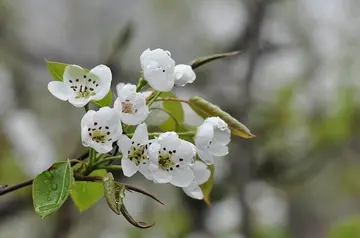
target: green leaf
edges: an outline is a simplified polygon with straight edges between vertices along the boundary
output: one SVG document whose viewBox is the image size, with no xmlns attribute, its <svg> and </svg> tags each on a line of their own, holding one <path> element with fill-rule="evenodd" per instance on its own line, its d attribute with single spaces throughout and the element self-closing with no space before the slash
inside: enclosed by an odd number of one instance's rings
<svg viewBox="0 0 360 238">
<path fill-rule="evenodd" d="M 358 215 L 356 216 L 355 216 L 340 222 L 336 224 L 330 229 L 328 238 L 356 238 L 360 237 L 360 216 Z"/>
<path fill-rule="evenodd" d="M 98 101 L 91 101 L 95 104 L 101 107 L 110 106 L 112 103 L 112 94 L 111 89 L 106 96 L 102 99 Z"/>
<path fill-rule="evenodd" d="M 50 74 L 51 74 L 54 79 L 54 80 L 58 81 L 62 81 L 63 80 L 63 76 L 66 66 L 68 66 L 68 64 L 63 63 L 59 62 L 49 61 L 46 60 L 46 65 Z"/>
<path fill-rule="evenodd" d="M 205 64 L 214 60 L 215 60 L 227 57 L 236 55 L 240 53 L 240 51 L 234 51 L 232 52 L 216 54 L 208 56 L 198 58 L 191 62 L 190 65 L 191 65 L 193 69 L 195 69 Z"/>
<path fill-rule="evenodd" d="M 36 213 L 43 218 L 57 211 L 67 199 L 69 195 L 70 188 L 74 181 L 73 177 L 73 173 L 70 162 L 68 161 L 66 162 L 57 162 L 52 165 L 49 169 L 41 173 L 36 176 L 33 182 L 32 190 L 33 202 Z"/>
<path fill-rule="evenodd" d="M 211 173 L 209 180 L 205 183 L 201 185 L 200 186 L 200 187 L 202 191 L 204 196 L 204 200 L 206 204 L 210 205 L 211 203 L 210 198 L 210 194 L 212 190 L 214 181 L 214 174 L 215 170 L 214 169 L 214 165 L 208 165 L 208 169 L 212 172 Z"/>
<path fill-rule="evenodd" d="M 164 101 L 163 103 L 163 107 L 166 111 L 168 113 L 172 115 L 164 122 L 160 125 L 160 129 L 164 131 L 178 131 L 179 124 L 182 124 L 184 121 L 184 113 L 183 108 L 181 104 L 181 102 L 175 101 Z M 177 98 L 175 94 L 171 92 L 164 92 L 159 96 L 162 98 Z"/>
<path fill-rule="evenodd" d="M 108 173 L 104 176 L 103 181 L 104 193 L 106 201 L 108 205 L 116 214 L 120 215 L 121 213 L 121 208 L 123 205 L 123 200 L 125 196 L 125 189 L 126 189 L 125 185 L 123 185 L 115 181 L 113 176 L 112 173 Z"/>
<path fill-rule="evenodd" d="M 86 210 L 96 203 L 103 195 L 104 193 L 103 187 L 101 183 L 90 182 L 84 181 L 76 181 L 71 188 L 70 193 L 71 197 L 79 211 L 82 212 Z M 95 170 L 89 175 L 92 176 L 105 176 L 106 174 L 106 170 Z"/>
<path fill-rule="evenodd" d="M 205 119 L 205 118 L 210 117 L 219 117 L 226 122 L 231 130 L 232 134 L 245 138 L 251 138 L 255 137 L 246 126 L 241 123 L 236 119 L 229 114 L 224 111 L 217 106 L 207 101 L 200 97 L 196 96 L 189 99 L 189 106 L 200 116 Z"/>
</svg>

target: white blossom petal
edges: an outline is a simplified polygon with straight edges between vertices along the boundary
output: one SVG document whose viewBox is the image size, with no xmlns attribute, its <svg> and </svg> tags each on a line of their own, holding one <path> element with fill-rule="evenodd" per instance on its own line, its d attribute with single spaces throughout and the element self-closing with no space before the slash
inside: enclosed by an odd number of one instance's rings
<svg viewBox="0 0 360 238">
<path fill-rule="evenodd" d="M 158 166 L 151 163 L 149 167 L 152 173 L 154 182 L 161 183 L 167 183 L 171 181 L 172 177 L 170 174 L 163 170 L 158 167 Z"/>
<path fill-rule="evenodd" d="M 175 85 L 178 86 L 184 86 L 189 83 L 193 83 L 196 78 L 196 74 L 195 73 L 190 65 L 180 64 L 175 66 Z"/>
<path fill-rule="evenodd" d="M 201 189 L 197 184 L 193 183 L 192 182 L 189 186 L 185 187 L 183 187 L 183 192 L 184 190 L 185 194 L 192 198 L 202 200 L 203 198 L 203 193 Z"/>
<path fill-rule="evenodd" d="M 191 168 L 194 174 L 194 182 L 198 185 L 200 185 L 206 182 L 207 182 L 210 177 L 211 173 L 207 166 L 207 165 L 202 162 L 197 160 L 195 163 L 191 164 L 190 163 L 190 168 Z"/>
<path fill-rule="evenodd" d="M 89 110 L 83 117 L 81 121 L 81 134 L 83 145 L 87 147 L 91 147 L 100 153 L 106 153 L 112 150 L 112 143 L 117 141 L 122 134 L 122 130 L 120 120 L 118 114 L 112 109 L 108 107 L 104 107 L 97 111 Z"/>
<path fill-rule="evenodd" d="M 130 177 L 135 174 L 138 170 L 138 168 L 134 162 L 129 160 L 127 157 L 123 157 L 121 161 L 122 167 L 123 172 L 125 176 Z"/>
<path fill-rule="evenodd" d="M 132 140 L 136 142 L 136 143 L 145 144 L 147 143 L 148 139 L 148 132 L 147 127 L 145 123 L 141 123 L 143 124 L 138 125 L 136 129 L 132 138 Z"/>
<path fill-rule="evenodd" d="M 173 88 L 175 79 L 175 61 L 173 60 L 168 52 L 161 49 L 157 49 L 153 50 L 147 49 L 141 54 L 140 59 L 141 67 L 143 71 L 145 80 L 149 83 L 150 86 L 156 90 L 164 92 L 169 91 Z"/>
<path fill-rule="evenodd" d="M 228 154 L 229 152 L 228 147 L 227 145 L 215 144 L 217 143 L 212 143 L 208 148 L 210 153 L 215 156 L 224 156 Z"/>
<path fill-rule="evenodd" d="M 198 127 L 196 134 L 194 139 L 196 146 L 203 147 L 205 147 L 209 145 L 209 144 L 212 140 L 214 136 L 214 129 L 212 125 L 205 123 L 202 124 L 202 125 Z"/>
<path fill-rule="evenodd" d="M 197 149 L 197 153 L 200 159 L 206 163 L 206 164 L 210 164 L 209 165 L 214 163 L 214 156 L 209 152 L 205 150 L 198 148 Z"/>
<path fill-rule="evenodd" d="M 48 85 L 48 89 L 52 95 L 53 94 L 56 97 L 61 100 L 66 101 L 70 98 L 73 93 L 70 89 L 70 88 L 66 86 L 63 82 L 57 81 L 51 81 Z"/>
<path fill-rule="evenodd" d="M 151 180 L 153 179 L 153 177 L 149 167 L 150 165 L 149 161 L 144 162 L 146 163 L 142 163 L 139 165 L 139 169 L 140 173 L 144 175 L 146 179 Z"/>
<path fill-rule="evenodd" d="M 69 104 L 70 102 L 73 106 L 78 107 L 82 107 L 89 103 L 90 100 L 82 98 L 69 98 L 68 102 L 69 100 Z"/>
<path fill-rule="evenodd" d="M 130 139 L 125 135 L 121 135 L 118 141 L 117 142 L 118 145 L 120 150 L 123 155 L 127 155 L 129 150 L 131 146 L 131 139 Z"/>
<path fill-rule="evenodd" d="M 143 122 L 147 117 L 149 113 L 148 108 L 146 104 L 146 98 L 140 93 L 136 93 L 136 85 L 128 84 L 121 86 L 121 90 L 118 91 L 118 98 L 115 100 L 114 105 L 115 110 L 119 113 L 122 122 L 128 125 L 137 125 Z"/>
<path fill-rule="evenodd" d="M 180 187 L 185 187 L 189 185 L 193 181 L 194 177 L 194 175 L 192 171 L 189 166 L 185 165 L 177 169 L 174 169 L 172 173 L 171 172 L 172 178 L 170 182 L 172 184 L 175 186 Z"/>
</svg>

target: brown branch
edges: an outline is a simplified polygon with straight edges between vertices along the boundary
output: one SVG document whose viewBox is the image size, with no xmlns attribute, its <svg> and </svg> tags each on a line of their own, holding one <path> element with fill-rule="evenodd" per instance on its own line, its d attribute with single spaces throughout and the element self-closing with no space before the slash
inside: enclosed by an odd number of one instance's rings
<svg viewBox="0 0 360 238">
<path fill-rule="evenodd" d="M 32 185 L 34 178 L 32 178 L 25 181 L 21 182 L 20 183 L 9 186 L 4 187 L 0 189 L 0 196 L 2 196 L 6 194 L 17 190 L 27 186 Z M 74 160 L 85 160 L 88 156 L 88 152 L 85 152 L 85 153 L 81 155 L 77 158 Z M 71 164 L 72 166 L 76 164 L 78 162 L 74 161 L 71 161 Z"/>
</svg>

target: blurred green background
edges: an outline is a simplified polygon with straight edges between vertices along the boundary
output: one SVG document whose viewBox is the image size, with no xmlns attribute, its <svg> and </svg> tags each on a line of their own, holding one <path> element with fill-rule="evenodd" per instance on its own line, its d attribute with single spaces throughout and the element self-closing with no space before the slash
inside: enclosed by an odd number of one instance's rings
<svg viewBox="0 0 360 238">
<path fill-rule="evenodd" d="M 186 197 L 181 190 L 169 185 L 155 185 L 139 175 L 126 179 L 117 173 L 118 179 L 145 189 L 160 198 L 166 205 L 161 206 L 138 194 L 130 194 L 125 202 L 136 219 L 157 223 L 153 228 L 146 230 L 135 229 L 122 218 L 112 213 L 103 199 L 87 211 L 80 214 L 70 200 L 55 214 L 43 220 L 33 212 L 30 187 L 0 198 L 0 238 L 24 237 L 29 238 L 87 237 L 120 238 L 136 237 L 157 238 L 177 237 L 196 238 L 216 237 L 227 238 L 360 238 L 360 125 L 360 79 L 360 2 L 356 0 L 125 0 L 0 0 L 0 184 L 12 184 L 33 176 L 53 161 L 73 158 L 82 152 L 80 137 L 80 121 L 83 111 L 53 97 L 46 89 L 50 78 L 43 59 L 77 64 L 90 68 L 101 63 L 109 65 L 113 72 L 113 92 L 118 81 L 136 83 L 140 69 L 139 55 L 148 47 L 168 49 L 177 63 L 187 63 L 197 57 L 240 49 L 243 54 L 210 63 L 196 70 L 197 78 L 194 84 L 175 89 L 175 93 L 182 98 L 198 95 L 218 105 L 248 126 L 257 137 L 251 141 L 233 137 L 228 156 L 217 160 L 211 208 L 202 202 Z M 185 105 L 187 123 L 199 125 L 202 121 Z"/>
</svg>

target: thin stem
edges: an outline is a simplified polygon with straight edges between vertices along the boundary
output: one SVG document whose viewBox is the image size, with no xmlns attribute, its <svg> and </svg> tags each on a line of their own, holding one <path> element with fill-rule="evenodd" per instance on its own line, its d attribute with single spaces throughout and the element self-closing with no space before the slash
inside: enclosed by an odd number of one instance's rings
<svg viewBox="0 0 360 238">
<path fill-rule="evenodd" d="M 89 103 L 85 105 L 84 108 L 87 113 L 89 109 Z"/>
<path fill-rule="evenodd" d="M 104 159 L 96 162 L 96 163 L 93 164 L 93 168 L 99 168 L 97 167 L 103 163 L 110 161 L 119 160 L 122 158 L 122 155 L 118 155 L 120 156 L 111 156 Z"/>
<path fill-rule="evenodd" d="M 103 168 L 105 169 L 120 170 L 122 170 L 122 166 L 118 165 L 110 165 Z"/>
<path fill-rule="evenodd" d="M 33 179 L 28 179 L 30 180 L 27 180 L 23 182 L 10 186 L 8 186 L 2 189 L 0 189 L 0 196 L 4 195 L 8 193 L 12 192 L 24 187 L 31 185 L 33 181 Z"/>
<path fill-rule="evenodd" d="M 139 81 L 136 88 L 136 92 L 139 92 L 143 87 L 147 85 L 147 82 L 142 76 L 139 80 Z"/>
<path fill-rule="evenodd" d="M 149 101 L 148 106 L 149 107 L 156 101 L 161 94 L 163 92 L 156 92 L 155 96 Z"/>
<path fill-rule="evenodd" d="M 173 98 L 160 98 L 155 100 L 156 101 L 163 101 L 178 102 L 182 102 L 188 104 L 189 104 L 189 101 L 183 99 Z"/>
<path fill-rule="evenodd" d="M 189 131 L 185 132 L 175 132 L 180 136 L 193 136 L 197 133 L 194 131 Z M 164 132 L 154 132 L 152 133 L 148 133 L 149 138 L 150 137 L 153 137 L 158 136 Z M 128 136 L 132 136 L 133 134 L 134 133 L 130 133 L 129 135 L 128 133 Z"/>
</svg>

